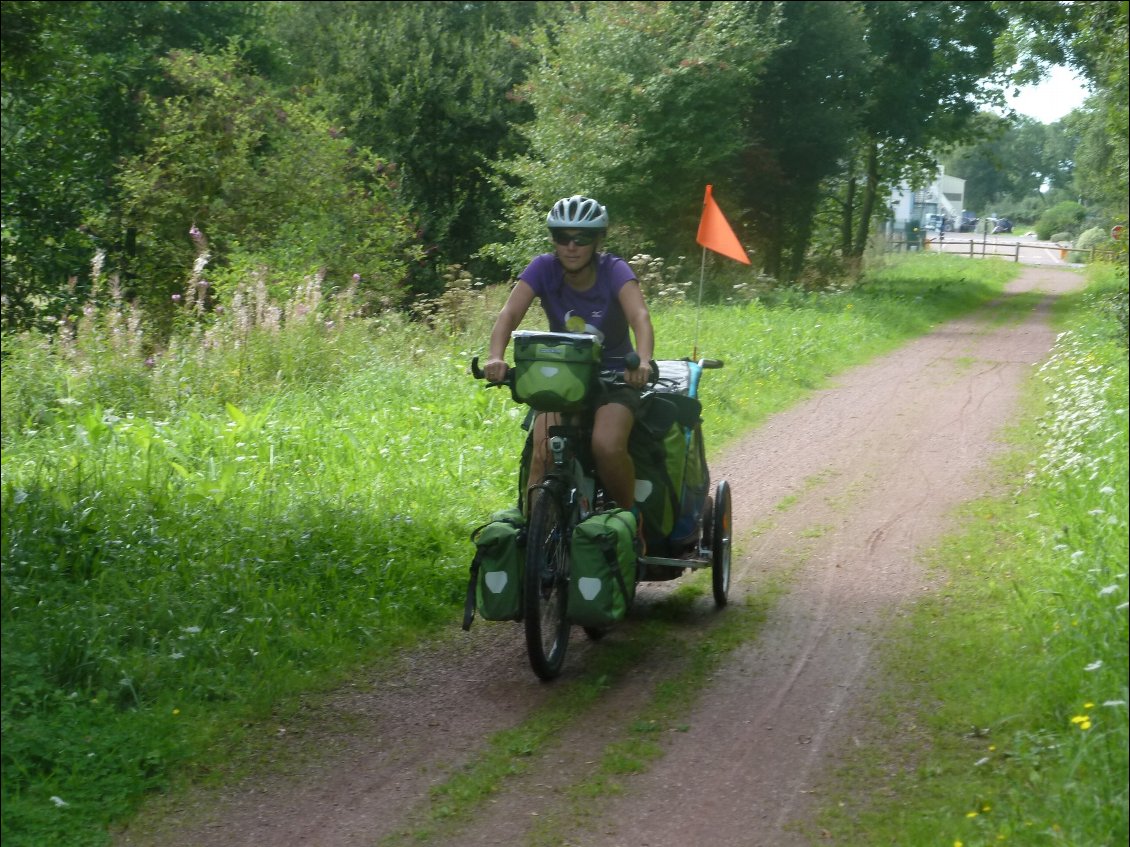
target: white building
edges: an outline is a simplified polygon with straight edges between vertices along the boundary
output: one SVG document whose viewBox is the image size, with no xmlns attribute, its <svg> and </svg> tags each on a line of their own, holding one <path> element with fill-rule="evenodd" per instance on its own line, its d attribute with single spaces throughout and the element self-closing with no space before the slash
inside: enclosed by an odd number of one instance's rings
<svg viewBox="0 0 1130 847">
<path fill-rule="evenodd" d="M 888 226 L 888 233 L 908 233 L 915 227 L 922 231 L 936 228 L 937 219 L 929 216 L 944 215 L 947 230 L 955 230 L 961 220 L 964 207 L 965 179 L 946 175 L 940 167 L 934 182 L 915 190 L 905 181 L 892 192 L 889 202 L 891 217 Z"/>
</svg>

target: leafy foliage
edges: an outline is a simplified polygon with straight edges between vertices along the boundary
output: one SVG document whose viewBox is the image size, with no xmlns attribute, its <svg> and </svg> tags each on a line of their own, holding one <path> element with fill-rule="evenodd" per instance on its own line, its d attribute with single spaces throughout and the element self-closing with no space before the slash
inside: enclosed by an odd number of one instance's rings
<svg viewBox="0 0 1130 847">
<path fill-rule="evenodd" d="M 261 266 L 272 279 L 322 272 L 341 286 L 357 273 L 365 290 L 390 304 L 399 300 L 399 284 L 413 255 L 414 231 L 398 193 L 394 166 L 354 145 L 326 120 L 301 103 L 275 96 L 264 82 L 241 66 L 235 46 L 219 54 L 173 53 L 165 63 L 173 94 L 150 103 L 155 131 L 145 153 L 125 163 L 120 174 L 123 227 L 138 231 L 137 252 L 128 269 L 127 295 L 147 297 L 151 308 L 166 304 L 187 284 L 178 269 L 191 266 L 198 248 L 189 230 L 206 234 L 212 263 L 240 271 L 242 279 Z"/>
<path fill-rule="evenodd" d="M 971 155 L 970 189 L 1028 219 L 1063 197 L 1081 198 L 1103 225 L 1125 219 L 1127 202 L 1126 5 L 1122 3 L 713 2 L 301 2 L 89 3 L 3 0 L 3 321 L 13 328 L 71 314 L 93 286 L 89 257 L 100 252 L 126 293 L 160 318 L 156 339 L 167 331 L 169 297 L 188 281 L 169 276 L 201 247 L 183 235 L 195 223 L 208 239 L 207 282 L 231 290 L 267 265 L 274 285 L 294 290 L 319 267 L 333 286 L 357 273 L 376 301 L 397 304 L 400 291 L 439 297 L 444 269 L 456 263 L 494 280 L 516 269 L 544 245 L 539 222 L 552 199 L 579 191 L 595 194 L 614 211 L 613 248 L 624 255 L 651 253 L 674 262 L 691 252 L 704 184 L 710 183 L 767 277 L 823 283 L 857 267 L 889 187 L 933 172 L 936 153 L 974 141 L 990 145 Z M 1047 63 L 1065 61 L 1086 75 L 1095 92 L 1085 109 L 1051 129 L 1023 123 L 1005 133 L 976 110 L 1000 98 L 1003 83 L 1037 79 Z"/>
<path fill-rule="evenodd" d="M 1077 233 L 1080 225 L 1086 216 L 1086 209 L 1078 203 L 1073 201 L 1064 201 L 1050 208 L 1041 216 L 1036 225 L 1037 236 L 1043 240 L 1049 239 L 1052 234 L 1064 231 Z"/>
<path fill-rule="evenodd" d="M 3 76 L 3 153 L 0 164 L 2 186 L 3 320 L 6 327 L 25 326 L 44 316 L 58 316 L 81 299 L 90 286 L 89 262 L 98 248 L 114 257 L 128 248 L 118 233 L 105 231 L 96 224 L 116 203 L 111 184 L 119 157 L 138 154 L 147 140 L 136 94 L 161 88 L 158 59 L 172 48 L 201 49 L 245 30 L 249 4 L 216 2 L 6 2 L 0 3 Z"/>
<path fill-rule="evenodd" d="M 773 16 L 757 4 L 723 2 L 706 5 L 637 3 L 593 4 L 583 18 L 540 41 L 545 56 L 518 94 L 532 104 L 537 119 L 523 128 L 529 152 L 497 164 L 507 181 L 507 222 L 515 240 L 491 245 L 483 251 L 517 271 L 545 244 L 544 214 L 555 199 L 579 193 L 594 196 L 609 207 L 612 218 L 612 245 L 629 242 L 634 250 L 658 244 L 666 252 L 689 248 L 701 209 L 703 186 L 731 170 L 746 140 L 743 124 L 757 72 L 773 45 Z"/>
<path fill-rule="evenodd" d="M 419 216 L 421 236 L 432 261 L 415 272 L 412 287 L 434 292 L 439 283 L 436 274 L 448 263 L 466 261 L 482 244 L 496 237 L 504 202 L 491 183 L 488 162 L 497 156 L 513 153 L 521 143 L 517 128 L 532 116 L 529 104 L 509 94 L 535 59 L 531 35 L 546 21 L 552 21 L 568 4 L 509 2 L 380 2 L 272 3 L 266 10 L 266 35 L 276 46 L 276 79 L 307 87 L 348 135 L 401 166 L 403 192 Z"/>
</svg>

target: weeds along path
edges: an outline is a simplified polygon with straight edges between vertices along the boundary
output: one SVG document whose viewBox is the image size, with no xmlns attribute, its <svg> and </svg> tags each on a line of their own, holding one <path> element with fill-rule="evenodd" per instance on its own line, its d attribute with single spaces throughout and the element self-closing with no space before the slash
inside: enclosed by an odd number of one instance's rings
<svg viewBox="0 0 1130 847">
<path fill-rule="evenodd" d="M 660 607 L 675 583 L 644 586 L 633 618 L 599 644 L 575 635 L 563 677 L 552 685 L 539 684 L 527 667 L 519 625 L 479 624 L 405 657 L 393 672 L 362 680 L 275 729 L 262 769 L 237 785 L 159 800 L 115 839 L 118 845 L 369 847 L 380 844 L 485 845 L 559 844 L 592 847 L 785 847 L 814 843 L 806 823 L 824 778 L 858 730 L 854 707 L 864 698 L 885 619 L 932 586 L 917 557 L 950 529 L 953 507 L 990 491 L 989 464 L 1002 448 L 1001 433 L 1018 412 L 1019 387 L 1054 344 L 1047 314 L 1055 297 L 1081 287 L 1081 278 L 1068 271 L 1027 267 L 1000 300 L 975 315 L 948 323 L 894 353 L 845 374 L 803 403 L 773 418 L 710 462 L 713 480 L 728 479 L 734 491 L 735 549 L 732 615 L 750 614 L 742 603 L 780 590 L 758 632 L 723 658 L 698 692 L 693 708 L 653 738 L 646 762 L 611 768 L 618 790 L 609 792 L 608 752 L 629 739 L 661 682 L 682 679 L 688 651 L 644 642 L 649 612 Z M 498 753 L 489 736 L 545 714 L 599 673 L 599 653 L 633 641 L 646 654 L 625 673 L 597 679 L 599 696 L 577 704 L 578 716 L 506 759 L 521 775 L 497 780 L 471 812 L 445 815 L 444 804 L 458 805 L 457 793 L 435 798 L 433 788 Z M 716 614 L 704 596 L 686 619 L 667 629 L 693 644 L 732 613 Z"/>
</svg>

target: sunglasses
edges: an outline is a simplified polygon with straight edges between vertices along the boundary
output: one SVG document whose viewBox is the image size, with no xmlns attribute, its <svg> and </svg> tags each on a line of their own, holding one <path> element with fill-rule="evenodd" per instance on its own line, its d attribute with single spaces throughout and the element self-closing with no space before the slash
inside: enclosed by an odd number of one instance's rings
<svg viewBox="0 0 1130 847">
<path fill-rule="evenodd" d="M 589 246 L 595 243 L 598 237 L 597 233 L 587 232 L 571 235 L 558 231 L 552 233 L 552 239 L 557 244 L 563 246 L 573 243 L 580 247 Z"/>
</svg>

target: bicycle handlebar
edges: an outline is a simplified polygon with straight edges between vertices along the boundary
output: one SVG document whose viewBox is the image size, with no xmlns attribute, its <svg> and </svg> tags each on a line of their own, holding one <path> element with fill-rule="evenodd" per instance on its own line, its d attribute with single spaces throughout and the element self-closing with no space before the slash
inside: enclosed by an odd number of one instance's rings
<svg viewBox="0 0 1130 847">
<path fill-rule="evenodd" d="M 486 379 L 485 371 L 479 366 L 479 356 L 474 356 L 471 361 L 470 367 L 473 378 L 477 380 Z M 635 370 L 640 366 L 641 360 L 637 352 L 633 351 L 625 356 L 625 365 L 628 370 Z M 507 374 L 504 380 L 496 383 L 491 383 L 491 387 L 513 386 L 514 369 L 508 366 Z M 659 369 L 656 360 L 650 360 L 650 378 L 649 382 L 652 386 L 658 381 Z M 602 378 L 609 382 L 622 382 L 622 375 L 614 371 L 603 371 Z M 611 378 L 605 375 L 609 373 L 616 374 Z"/>
</svg>

